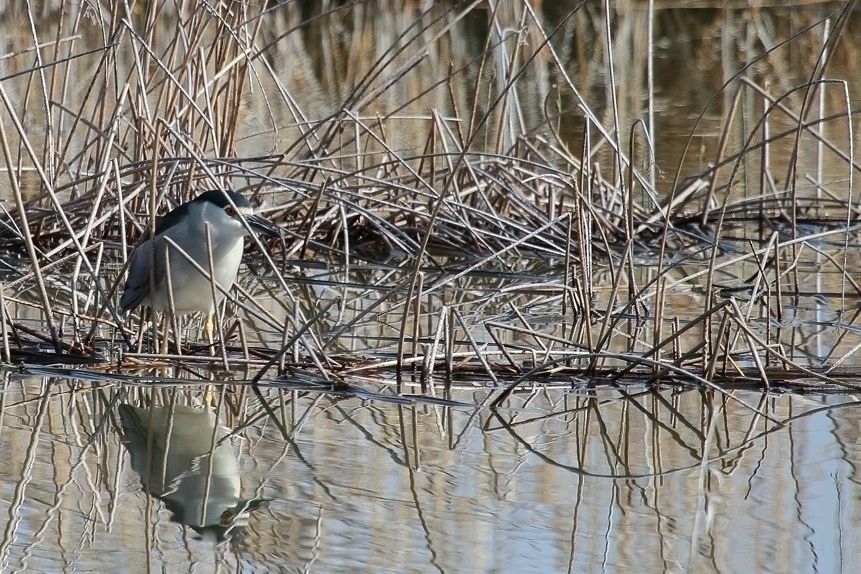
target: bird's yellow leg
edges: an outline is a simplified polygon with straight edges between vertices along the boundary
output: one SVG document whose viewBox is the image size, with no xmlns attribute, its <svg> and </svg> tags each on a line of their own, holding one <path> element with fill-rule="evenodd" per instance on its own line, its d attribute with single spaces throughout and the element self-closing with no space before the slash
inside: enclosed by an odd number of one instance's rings
<svg viewBox="0 0 861 574">
<path fill-rule="evenodd" d="M 169 316 L 169 327 L 173 330 L 175 349 L 177 355 L 182 355 L 182 321 L 180 316 L 169 312 L 164 313 Z"/>
<path fill-rule="evenodd" d="M 216 318 L 214 313 L 207 313 L 203 325 L 203 333 L 209 348 L 210 355 L 214 357 L 214 336 L 216 327 L 215 322 Z"/>
<path fill-rule="evenodd" d="M 215 357 L 215 352 L 214 342 L 216 325 L 216 316 L 214 312 L 206 314 L 203 327 L 204 335 L 207 342 L 210 356 Z M 206 406 L 211 407 L 216 403 L 212 385 L 207 384 L 203 390 L 203 402 Z"/>
</svg>

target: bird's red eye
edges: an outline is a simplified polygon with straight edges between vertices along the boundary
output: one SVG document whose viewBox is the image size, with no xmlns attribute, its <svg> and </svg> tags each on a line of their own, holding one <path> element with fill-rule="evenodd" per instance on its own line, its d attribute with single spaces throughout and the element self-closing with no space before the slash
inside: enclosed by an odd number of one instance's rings
<svg viewBox="0 0 861 574">
<path fill-rule="evenodd" d="M 231 206 L 227 205 L 224 210 L 226 214 L 230 217 L 235 217 L 237 213 L 235 209 Z"/>
</svg>

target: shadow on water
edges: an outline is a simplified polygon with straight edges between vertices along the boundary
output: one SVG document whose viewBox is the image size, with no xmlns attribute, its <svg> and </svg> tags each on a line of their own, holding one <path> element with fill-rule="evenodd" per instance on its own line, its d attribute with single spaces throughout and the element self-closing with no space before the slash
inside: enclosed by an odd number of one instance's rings
<svg viewBox="0 0 861 574">
<path fill-rule="evenodd" d="M 119 404 L 118 412 L 122 425 L 123 444 L 127 448 L 133 470 L 140 475 L 143 488 L 146 493 L 159 499 L 172 514 L 172 520 L 191 528 L 204 537 L 212 537 L 218 541 L 237 538 L 247 524 L 247 514 L 267 505 L 266 499 L 244 499 L 240 497 L 241 482 L 236 453 L 226 439 L 229 429 L 219 424 L 215 412 L 205 407 L 197 408 L 185 405 L 136 407 L 128 404 Z"/>
</svg>

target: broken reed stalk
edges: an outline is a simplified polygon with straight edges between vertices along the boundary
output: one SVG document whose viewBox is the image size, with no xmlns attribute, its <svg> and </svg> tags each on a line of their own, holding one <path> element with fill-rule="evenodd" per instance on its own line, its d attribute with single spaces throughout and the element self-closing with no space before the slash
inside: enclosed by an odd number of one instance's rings
<svg viewBox="0 0 861 574">
<path fill-rule="evenodd" d="M 61 348 L 54 317 L 41 270 L 41 264 L 34 245 L 28 222 L 27 213 L 18 179 L 15 173 L 11 168 L 7 168 L 15 200 L 17 213 L 21 224 L 20 228 L 29 259 L 31 268 L 35 277 L 41 300 L 43 313 L 54 347 L 55 352 L 59 354 Z M 5 127 L 4 122 L 0 122 L 0 144 L 3 150 L 3 154 L 7 166 L 13 166 L 13 160 Z M 0 81 L 0 96 L 9 110 L 9 100 Z"/>
<path fill-rule="evenodd" d="M 2 349 L 3 353 L 2 358 L 2 362 L 11 363 L 11 357 L 8 327 L 10 323 L 7 313 L 5 294 L 5 285 L 0 281 L 0 337 L 2 337 Z"/>
<path fill-rule="evenodd" d="M 621 129 L 608 130 L 567 72 L 569 68 L 550 40 L 571 30 L 573 10 L 548 30 L 530 5 L 518 6 L 510 23 L 498 6 L 488 13 L 489 31 L 482 52 L 377 113 L 384 96 L 423 74 L 428 56 L 480 2 L 426 11 L 395 38 L 345 94 L 341 109 L 316 122 L 296 101 L 267 57 L 281 48 L 266 27 L 278 10 L 256 13 L 249 4 L 233 12 L 209 12 L 193 2 L 179 2 L 189 18 L 176 22 L 163 20 L 165 5 L 148 5 L 142 17 L 124 18 L 122 5 L 114 20 L 101 20 L 102 34 L 112 42 L 100 53 L 99 70 L 80 101 L 64 102 L 37 156 L 45 167 L 46 194 L 24 203 L 34 217 L 25 226 L 46 244 L 46 254 L 30 255 L 42 271 L 74 249 L 77 265 L 90 263 L 90 246 L 99 239 L 123 245 L 148 226 L 171 204 L 187 199 L 202 187 L 231 187 L 276 201 L 269 211 L 288 227 L 282 253 L 357 270 L 364 259 L 389 269 L 372 273 L 368 289 L 341 284 L 345 306 L 359 309 L 338 326 L 316 313 L 315 290 L 298 297 L 286 257 L 277 263 L 255 237 L 255 259 L 264 261 L 277 310 L 265 309 L 240 285 L 239 307 L 283 340 L 267 353 L 282 353 L 291 332 L 304 334 L 291 348 L 293 362 L 307 361 L 325 375 L 341 367 L 326 354 L 390 313 L 401 317 L 401 329 L 372 355 L 381 360 L 396 346 L 397 373 L 421 360 L 423 386 L 435 369 L 436 361 L 444 361 L 447 380 L 465 365 L 496 375 L 493 357 L 503 357 L 503 367 L 516 371 L 576 348 L 589 351 L 570 360 L 595 370 L 616 359 L 606 353 L 628 346 L 632 356 L 649 355 L 654 363 L 626 362 L 619 372 L 629 374 L 642 364 L 652 377 L 664 372 L 661 366 L 698 360 L 704 372 L 714 371 L 717 360 L 732 361 L 736 341 L 707 329 L 712 314 L 726 310 L 708 289 L 716 272 L 753 256 L 761 261 L 761 281 L 771 276 L 765 263 L 796 243 L 784 242 L 737 257 L 725 255 L 716 239 L 706 268 L 687 273 L 686 264 L 702 265 L 701 245 L 690 250 L 689 219 L 720 227 L 728 222 L 764 221 L 768 210 L 801 210 L 765 188 L 774 179 L 763 171 L 759 196 L 728 200 L 734 176 L 742 162 L 795 131 L 769 136 L 766 110 L 758 142 L 729 150 L 732 117 L 727 118 L 714 165 L 659 205 L 654 187 L 654 126 L 635 122 L 625 143 Z M 282 104 L 299 126 L 285 152 L 233 158 L 244 134 L 240 106 L 248 104 L 249 84 L 264 93 L 273 133 L 285 128 L 274 112 Z M 537 60 L 553 69 L 558 86 L 543 85 L 546 130 L 528 131 L 529 106 L 520 98 Z M 668 332 L 662 320 L 675 295 L 692 285 L 698 274 L 708 275 L 706 294 L 696 317 L 675 318 Z M 73 77 L 73 41 L 68 42 L 70 58 L 46 75 L 41 68 L 30 70 L 40 106 L 52 101 L 55 80 Z M 789 113 L 824 147 L 852 157 L 812 128 L 829 119 L 807 120 L 781 97 L 764 96 L 771 110 Z M 566 98 L 582 117 L 582 147 L 571 155 L 562 127 Z M 541 294 L 530 301 L 481 277 L 492 273 L 538 275 L 514 281 Z M 412 104 L 441 85 L 455 113 L 417 111 Z M 540 324 L 531 313 L 539 301 L 547 308 L 560 302 L 565 329 Z M 766 304 L 764 316 L 778 315 L 788 286 L 776 264 L 776 305 Z M 657 258 L 657 273 L 644 282 L 638 273 L 640 249 Z M 478 71 L 473 91 L 461 99 L 454 80 L 465 71 Z M 76 300 L 69 308 L 73 323 L 92 320 L 91 333 L 103 333 Z M 648 150 L 649 176 L 634 168 L 635 143 Z M 692 345 L 681 337 L 705 323 L 707 336 Z M 858 208 L 832 194 L 833 208 L 856 214 Z M 736 330 L 749 352 L 764 353 L 756 340 Z M 164 25 L 191 42 L 164 40 Z M 615 73 L 617 65 L 606 44 L 606 70 Z M 92 281 L 104 265 L 97 249 Z M 717 194 L 725 194 L 719 212 L 710 208 Z M 58 303 L 45 296 L 41 305 L 47 312 Z M 491 342 L 475 336 L 479 321 Z M 481 76 L 493 73 L 499 82 L 483 84 Z M 604 39 L 611 40 L 605 4 Z M 635 141 L 637 125 L 642 127 L 646 142 Z M 128 74 L 110 77 L 127 62 Z M 560 116 L 550 117 L 552 95 Z M 761 90 L 746 78 L 743 90 Z M 451 252 L 466 257 L 452 266 Z M 683 213 L 693 205 L 705 206 L 697 213 Z M 639 333 L 651 333 L 648 343 L 639 340 Z M 621 124 L 614 104 L 613 125 Z M 373 247 L 385 255 L 375 261 Z M 609 163 L 600 153 L 609 148 Z"/>
</svg>

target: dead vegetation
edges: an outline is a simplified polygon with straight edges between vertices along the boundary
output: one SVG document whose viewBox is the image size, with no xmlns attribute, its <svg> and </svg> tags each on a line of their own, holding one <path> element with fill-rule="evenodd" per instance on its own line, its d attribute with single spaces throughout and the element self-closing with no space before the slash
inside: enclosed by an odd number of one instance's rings
<svg viewBox="0 0 861 574">
<path fill-rule="evenodd" d="M 411 3 L 335 3 L 321 13 L 240 3 L 151 3 L 131 14 L 124 3 L 62 4 L 49 25 L 27 11 L 21 14 L 21 47 L 0 78 L 0 129 L 9 199 L 0 220 L 4 264 L 2 290 L 4 363 L 78 363 L 98 373 L 183 365 L 246 370 L 254 383 L 280 385 L 310 374 L 321 388 L 355 389 L 362 377 L 376 377 L 430 396 L 440 387 L 487 384 L 500 388 L 496 406 L 523 385 L 673 384 L 719 390 L 743 386 L 844 390 L 857 381 L 857 202 L 853 194 L 852 111 L 848 84 L 827 76 L 854 3 L 805 22 L 785 37 L 758 39 L 770 47 L 716 89 L 701 118 L 722 107 L 718 144 L 706 168 L 690 175 L 686 158 L 663 179 L 657 171 L 652 91 L 641 121 L 622 124 L 619 107 L 629 92 L 610 89 L 598 110 L 577 82 L 588 48 L 606 59 L 596 64 L 608 86 L 633 61 L 614 41 L 661 14 L 603 14 L 576 2 L 550 22 L 525 2 L 496 6 L 483 1 L 435 5 L 423 13 Z M 126 255 L 154 217 L 205 188 L 236 188 L 264 206 L 266 216 L 283 227 L 282 242 L 249 242 L 249 272 L 230 307 L 244 320 L 224 325 L 225 353 L 214 353 L 195 336 L 199 318 L 188 319 L 178 353 L 158 344 L 178 335 L 148 330 L 116 312 L 116 281 Z M 806 82 L 785 87 L 761 85 L 751 70 L 797 45 L 813 49 Z M 315 68 L 316 86 L 302 85 L 302 93 L 326 92 L 338 105 L 297 98 L 299 67 Z M 485 32 L 479 47 L 464 42 L 464 21 L 481 22 Z M 649 38 L 636 45 L 637 67 L 651 62 L 654 47 Z M 388 8 L 392 13 L 373 29 L 362 28 L 364 19 Z M 302 51 L 310 47 L 323 51 L 317 59 Z"/>
</svg>

